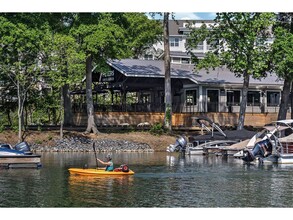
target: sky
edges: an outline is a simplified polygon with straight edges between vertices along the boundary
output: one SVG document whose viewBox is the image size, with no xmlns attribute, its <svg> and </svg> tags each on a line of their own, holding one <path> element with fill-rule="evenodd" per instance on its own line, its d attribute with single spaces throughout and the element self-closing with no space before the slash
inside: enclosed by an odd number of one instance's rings
<svg viewBox="0 0 293 220">
<path fill-rule="evenodd" d="M 216 14 L 215 12 L 180 12 L 176 13 L 175 11 L 174 15 L 176 20 L 213 20 L 215 18 Z M 158 16 L 154 18 L 159 18 Z"/>
<path fill-rule="evenodd" d="M 176 12 L 176 19 L 184 19 L 188 18 L 193 19 L 213 19 L 216 12 L 248 12 L 252 11 L 257 12 L 293 12 L 293 7 L 292 0 L 244 0 L 60 0 L 56 2 L 52 0 L 0 0 L 0 12 Z"/>
<path fill-rule="evenodd" d="M 186 13 L 180 12 L 182 13 L 175 13 L 175 18 L 179 20 L 195 20 L 208 19 L 206 20 L 214 19 L 216 15 L 216 13 L 214 12 L 203 12 L 193 13 L 195 12 L 190 13 Z"/>
</svg>

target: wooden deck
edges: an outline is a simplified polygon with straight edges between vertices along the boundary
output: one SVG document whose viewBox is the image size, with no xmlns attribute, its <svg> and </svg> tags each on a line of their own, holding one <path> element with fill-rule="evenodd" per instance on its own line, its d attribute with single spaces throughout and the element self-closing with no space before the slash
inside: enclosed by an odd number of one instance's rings
<svg viewBox="0 0 293 220">
<path fill-rule="evenodd" d="M 41 155 L 3 155 L 1 156 L 0 157 L 0 167 L 5 167 L 9 168 L 18 167 L 18 168 L 23 167 L 33 167 L 37 168 L 41 166 L 41 159 L 40 161 Z"/>
</svg>

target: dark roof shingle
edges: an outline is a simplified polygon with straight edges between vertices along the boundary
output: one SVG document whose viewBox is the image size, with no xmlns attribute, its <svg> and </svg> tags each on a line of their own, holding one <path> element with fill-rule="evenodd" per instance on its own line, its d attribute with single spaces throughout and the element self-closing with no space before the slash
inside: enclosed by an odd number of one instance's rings
<svg viewBox="0 0 293 220">
<path fill-rule="evenodd" d="M 171 64 L 171 78 L 190 79 L 193 83 L 208 84 L 243 84 L 243 77 L 237 77 L 228 69 L 219 67 L 214 70 L 210 68 L 209 73 L 203 69 L 197 72 L 194 71 L 194 65 L 190 64 Z M 108 64 L 126 76 L 133 77 L 153 77 L 164 78 L 164 61 L 160 60 L 148 60 L 128 59 L 119 60 L 109 61 Z M 254 84 L 257 85 L 283 85 L 283 81 L 279 79 L 276 74 L 271 73 L 267 77 L 260 80 L 251 78 L 250 81 L 250 85 Z"/>
</svg>

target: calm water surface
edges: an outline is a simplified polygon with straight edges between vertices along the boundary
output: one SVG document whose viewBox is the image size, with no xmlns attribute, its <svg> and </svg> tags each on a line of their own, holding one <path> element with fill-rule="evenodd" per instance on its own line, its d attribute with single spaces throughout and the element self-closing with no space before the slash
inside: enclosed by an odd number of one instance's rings
<svg viewBox="0 0 293 220">
<path fill-rule="evenodd" d="M 293 207 L 293 165 L 267 165 L 263 166 L 253 165 L 244 165 L 241 160 L 237 159 L 212 156 L 189 156 L 183 157 L 178 154 L 160 153 L 116 153 L 112 156 L 116 166 L 126 163 L 136 172 L 134 176 L 110 177 L 98 177 L 70 175 L 68 171 L 69 167 L 82 167 L 86 164 L 90 167 L 95 167 L 95 158 L 93 153 L 42 153 L 42 160 L 43 167 L 39 169 L 0 169 L 0 207 L 168 207 L 253 207 Z M 99 153 L 98 158 L 104 158 L 105 154 Z"/>
</svg>

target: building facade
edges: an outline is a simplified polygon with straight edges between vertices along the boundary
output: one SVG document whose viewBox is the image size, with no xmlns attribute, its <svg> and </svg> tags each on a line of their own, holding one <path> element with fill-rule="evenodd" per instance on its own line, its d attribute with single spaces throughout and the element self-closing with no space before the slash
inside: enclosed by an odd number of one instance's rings
<svg viewBox="0 0 293 220">
<path fill-rule="evenodd" d="M 191 57 L 187 52 L 186 47 L 188 34 L 191 30 L 187 27 L 190 23 L 187 21 L 172 21 L 169 23 L 171 63 L 172 111 L 175 113 L 191 114 L 200 113 L 239 113 L 240 105 L 242 94 L 243 78 L 237 76 L 226 68 L 220 68 L 212 69 L 207 72 L 206 70 L 194 71 L 194 64 L 191 63 Z M 163 113 L 165 109 L 164 102 L 164 80 L 163 43 L 159 42 L 138 59 L 128 59 L 107 61 L 112 71 L 108 73 L 94 73 L 95 83 L 94 93 L 98 96 L 104 96 L 108 93 L 111 97 L 111 101 L 106 104 L 99 100 L 95 107 L 97 112 L 142 112 Z M 268 73 L 267 78 L 257 79 L 251 78 L 249 87 L 246 113 L 274 114 L 278 115 L 281 93 L 283 86 L 283 80 L 278 78 L 275 74 Z M 200 58 L 204 57 L 205 53 L 211 49 L 206 41 L 202 41 L 193 51 Z M 201 21 L 192 21 L 192 28 L 198 28 L 204 23 L 208 25 L 213 23 L 213 21 Z"/>
<path fill-rule="evenodd" d="M 214 70 L 194 72 L 194 65 L 190 64 L 177 64 L 171 63 L 171 79 L 173 112 L 183 113 L 206 112 L 239 112 L 242 93 L 243 79 L 236 76 L 226 68 L 217 68 Z M 163 71 L 164 65 L 162 60 L 140 60 L 126 59 L 118 61 L 112 61 L 108 63 L 112 69 L 114 74 L 115 84 L 120 83 L 121 91 L 128 92 L 135 92 L 139 93 L 137 103 L 148 104 L 147 111 L 159 112 L 164 111 L 164 76 Z M 283 81 L 274 74 L 269 74 L 267 77 L 259 80 L 251 78 L 248 95 L 247 112 L 256 113 L 267 113 L 278 112 Z"/>
</svg>

